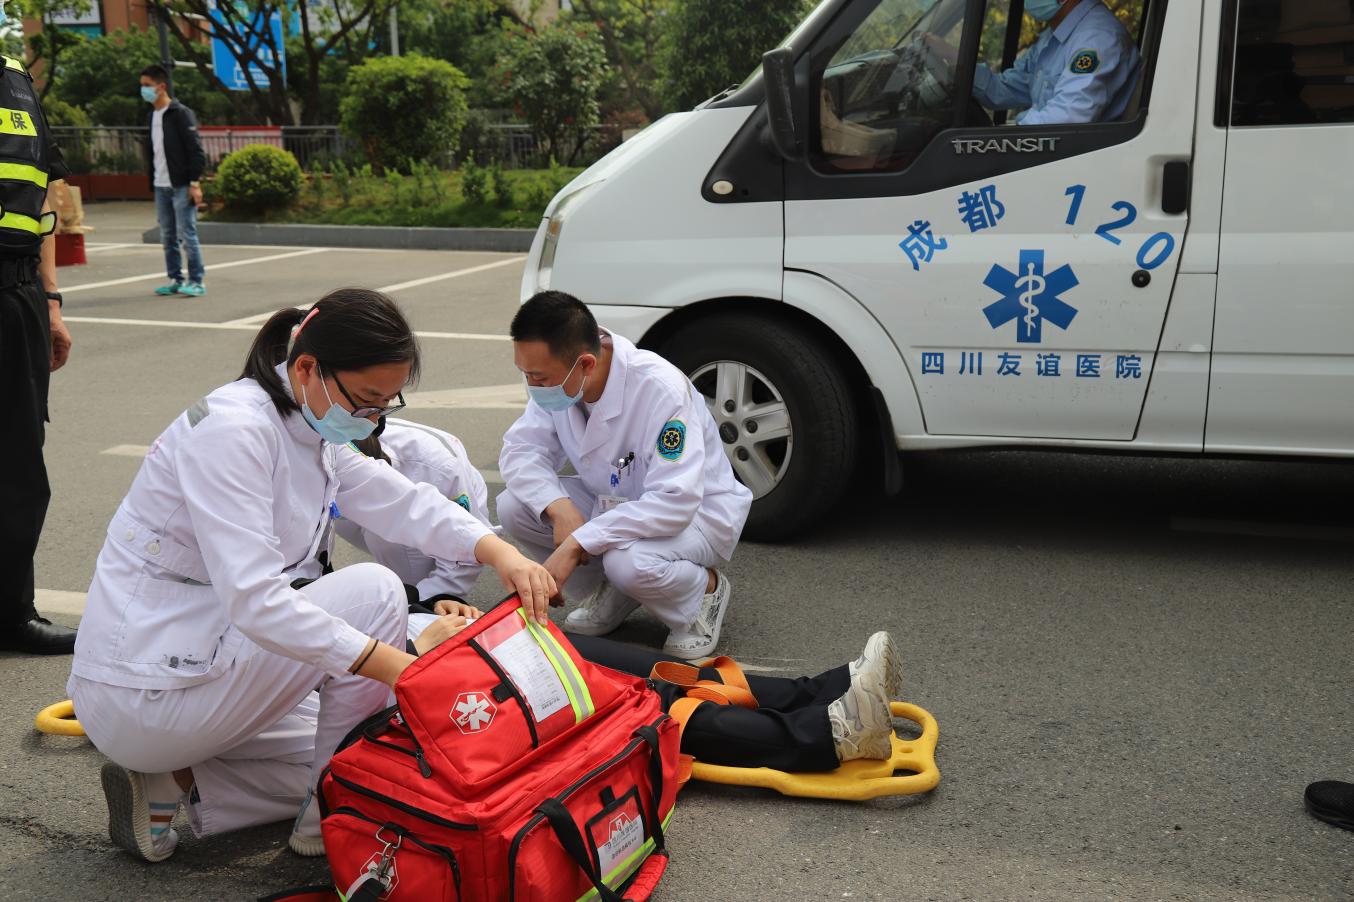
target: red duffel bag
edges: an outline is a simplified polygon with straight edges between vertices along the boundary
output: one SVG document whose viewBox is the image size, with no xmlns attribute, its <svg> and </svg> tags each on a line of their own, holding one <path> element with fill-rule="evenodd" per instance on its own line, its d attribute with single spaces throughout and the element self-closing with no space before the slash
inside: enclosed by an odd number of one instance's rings
<svg viewBox="0 0 1354 902">
<path fill-rule="evenodd" d="M 679 731 L 644 680 L 584 661 L 557 627 L 530 623 L 514 595 L 409 667 L 395 685 L 397 705 L 368 720 L 351 733 L 322 775 L 319 794 L 325 846 L 336 890 L 347 900 L 561 902 L 597 898 L 605 902 L 647 899 L 665 869 L 668 853 L 663 837 L 678 789 Z"/>
</svg>

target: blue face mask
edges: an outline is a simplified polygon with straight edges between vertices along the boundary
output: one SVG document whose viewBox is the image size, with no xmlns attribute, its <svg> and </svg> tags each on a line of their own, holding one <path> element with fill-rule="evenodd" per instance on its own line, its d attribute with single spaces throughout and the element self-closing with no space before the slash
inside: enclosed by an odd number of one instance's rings
<svg viewBox="0 0 1354 902">
<path fill-rule="evenodd" d="M 143 100 L 148 103 L 155 103 L 158 97 L 158 89 L 153 86 L 142 85 L 140 88 L 140 95 Z"/>
<path fill-rule="evenodd" d="M 333 401 L 329 394 L 321 376 L 321 385 L 331 405 L 323 418 L 317 418 L 306 402 L 304 385 L 302 385 L 302 413 L 309 425 L 327 442 L 338 445 L 367 438 L 375 431 L 377 424 L 368 419 L 356 417 Z"/>
<path fill-rule="evenodd" d="M 551 386 L 526 386 L 531 401 L 547 412 L 558 412 L 566 410 L 573 406 L 582 398 L 586 385 L 587 379 L 585 378 L 577 393 L 570 397 L 562 387 L 569 379 L 581 357 L 575 361 L 568 374 L 559 385 Z"/>
<path fill-rule="evenodd" d="M 8 20 L 7 14 L 5 10 L 2 2 L 0 2 L 0 26 L 4 25 Z"/>
<path fill-rule="evenodd" d="M 1047 21 L 1054 17 L 1060 8 L 1060 0 L 1027 0 L 1024 9 L 1032 18 L 1038 21 Z"/>
</svg>

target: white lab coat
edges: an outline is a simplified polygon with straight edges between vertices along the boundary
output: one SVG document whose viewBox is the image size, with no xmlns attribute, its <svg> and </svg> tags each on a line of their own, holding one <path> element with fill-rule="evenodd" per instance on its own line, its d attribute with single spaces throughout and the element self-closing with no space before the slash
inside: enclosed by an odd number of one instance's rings
<svg viewBox="0 0 1354 902">
<path fill-rule="evenodd" d="M 282 418 L 261 386 L 248 378 L 219 388 L 177 418 L 152 446 L 130 490 L 114 516 L 98 560 L 75 650 L 72 673 L 87 680 L 145 690 L 182 688 L 214 680 L 229 669 L 246 637 L 264 650 L 308 664 L 333 677 L 344 677 L 367 643 L 367 635 L 307 600 L 306 591 L 291 589 L 293 579 L 320 575 L 315 559 L 335 504 L 350 521 L 392 542 L 416 548 L 441 562 L 474 563 L 474 545 L 492 530 L 428 485 L 415 485 L 392 468 L 348 448 L 324 443 L 298 413 Z"/>
<path fill-rule="evenodd" d="M 388 417 L 379 441 L 395 469 L 412 482 L 430 484 L 438 493 L 462 506 L 484 525 L 489 528 L 487 489 L 484 478 L 471 462 L 463 445 L 455 436 L 430 426 Z M 423 600 L 442 594 L 451 594 L 464 599 L 472 589 L 481 569 L 480 564 L 437 559 L 412 546 L 388 541 L 372 530 L 363 528 L 348 518 L 340 504 L 338 518 L 333 521 L 334 530 L 347 541 L 371 554 L 374 560 L 395 572 L 405 584 L 415 586 Z"/>
<path fill-rule="evenodd" d="M 727 560 L 733 553 L 750 509 L 752 493 L 736 480 L 703 397 L 682 371 L 654 353 L 642 350 L 621 336 L 611 335 L 612 357 L 606 388 L 587 416 L 578 404 L 562 412 L 548 412 L 531 402 L 506 434 L 498 465 L 509 491 L 538 518 L 549 504 L 568 495 L 558 474 L 567 459 L 595 501 L 592 510 L 580 510 L 589 521 L 573 534 L 583 548 L 594 556 L 639 540 L 678 536 L 690 526 L 699 531 L 720 558 Z M 680 423 L 685 431 L 684 447 L 679 455 L 665 457 L 658 448 L 661 437 L 671 423 Z M 603 513 L 603 495 L 625 500 Z M 617 469 L 617 462 L 634 454 L 630 465 Z"/>
</svg>

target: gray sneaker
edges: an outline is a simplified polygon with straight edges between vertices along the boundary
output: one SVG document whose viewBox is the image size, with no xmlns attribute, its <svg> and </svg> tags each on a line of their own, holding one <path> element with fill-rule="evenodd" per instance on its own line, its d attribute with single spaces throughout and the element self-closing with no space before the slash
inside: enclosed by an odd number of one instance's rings
<svg viewBox="0 0 1354 902">
<path fill-rule="evenodd" d="M 685 628 L 671 630 L 662 649 L 664 654 L 686 660 L 695 660 L 709 657 L 713 655 L 719 639 L 723 620 L 726 614 L 731 593 L 731 581 L 720 571 L 716 571 L 717 583 L 714 592 L 704 595 L 698 617 Z"/>
<path fill-rule="evenodd" d="M 581 606 L 568 614 L 562 627 L 565 631 L 588 636 L 600 636 L 614 631 L 638 607 L 638 603 L 623 594 L 603 577 L 596 591 L 584 601 Z"/>
<path fill-rule="evenodd" d="M 892 750 L 893 725 L 889 702 L 901 693 L 901 657 L 888 632 L 880 631 L 870 637 L 861 655 L 849 665 L 851 681 L 847 692 L 829 706 L 829 719 L 839 760 L 846 761 L 862 758 L 883 760 L 891 757 Z"/>
<path fill-rule="evenodd" d="M 126 769 L 112 762 L 107 762 L 101 769 L 101 781 L 109 811 L 109 836 L 116 845 L 135 856 L 149 862 L 160 862 L 171 856 L 177 845 L 177 834 L 170 825 L 179 808 L 179 801 L 152 802 L 146 786 L 146 775 Z"/>
</svg>

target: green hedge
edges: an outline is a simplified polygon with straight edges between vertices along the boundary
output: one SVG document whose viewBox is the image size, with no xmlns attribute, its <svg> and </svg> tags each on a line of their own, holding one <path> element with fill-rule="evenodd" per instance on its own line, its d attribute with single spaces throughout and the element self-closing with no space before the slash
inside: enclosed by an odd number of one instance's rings
<svg viewBox="0 0 1354 902">
<path fill-rule="evenodd" d="M 261 213 L 290 206 L 300 194 L 304 183 L 303 173 L 294 155 L 276 146 L 257 144 L 246 146 L 226 156 L 220 163 L 213 183 L 214 193 L 222 199 L 228 208 L 244 212 Z"/>
</svg>

